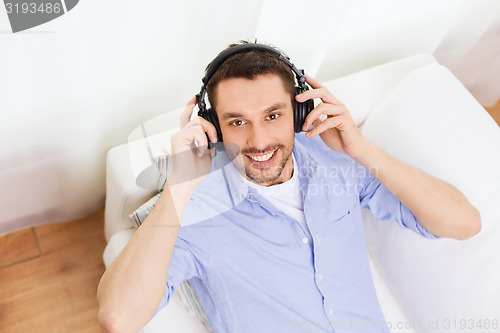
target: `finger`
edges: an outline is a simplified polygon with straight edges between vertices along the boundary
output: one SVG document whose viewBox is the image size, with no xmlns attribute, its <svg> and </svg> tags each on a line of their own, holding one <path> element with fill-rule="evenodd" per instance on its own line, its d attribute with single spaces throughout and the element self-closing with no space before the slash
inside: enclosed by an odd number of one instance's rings
<svg viewBox="0 0 500 333">
<path fill-rule="evenodd" d="M 330 130 L 328 133 L 329 138 L 328 139 L 329 143 L 328 146 L 333 149 L 333 150 L 342 152 L 343 150 L 341 142 L 340 131 L 336 128 L 330 128 Z M 321 124 L 321 120 L 317 119 L 313 124 L 316 128 Z M 312 136 L 310 136 L 306 134 L 306 136 L 310 137 Z M 313 136 L 315 135 L 313 132 Z M 320 130 L 322 130 L 321 127 Z M 317 133 L 320 134 L 322 133 Z"/>
<path fill-rule="evenodd" d="M 313 99 L 319 98 L 325 103 L 333 104 L 338 105 L 343 105 L 341 106 L 345 105 L 337 99 L 331 93 L 327 88 L 323 87 L 311 90 L 307 90 L 303 92 L 300 94 L 296 95 L 296 100 L 299 102 L 304 102 L 308 100 Z"/>
<path fill-rule="evenodd" d="M 196 128 L 200 131 L 197 133 L 203 133 L 198 136 L 196 136 L 197 148 L 197 157 L 202 158 L 208 151 L 208 155 L 212 156 L 213 148 L 209 149 L 208 146 L 207 133 L 203 130 L 204 129 L 200 126 Z M 213 141 L 214 143 L 217 141 Z"/>
<path fill-rule="evenodd" d="M 305 73 L 306 79 L 306 81 L 311 87 L 315 89 L 324 87 L 320 83 L 310 76 L 306 74 Z"/>
<path fill-rule="evenodd" d="M 196 126 L 188 129 L 186 134 L 190 139 L 195 148 L 196 146 L 196 154 L 200 159 L 202 156 L 205 152 L 207 148 L 208 142 L 205 133 L 200 125 Z"/>
<path fill-rule="evenodd" d="M 212 123 L 205 119 L 201 117 L 198 117 L 200 121 L 200 124 L 203 129 L 204 132 L 207 133 L 208 137 L 209 137 L 211 142 L 216 143 L 217 141 L 217 132 L 215 127 Z"/>
<path fill-rule="evenodd" d="M 187 128 L 192 127 L 201 126 L 202 130 L 207 133 L 207 134 L 210 139 L 210 141 L 214 143 L 217 142 L 217 132 L 215 126 L 210 122 L 203 118 L 203 117 L 198 116 L 191 120 L 185 127 Z"/>
<path fill-rule="evenodd" d="M 309 129 L 315 120 L 320 118 L 322 114 L 329 116 L 336 116 L 345 113 L 346 111 L 345 107 L 341 106 L 333 105 L 331 104 L 321 103 L 309 113 L 304 122 L 303 129 L 305 131 L 309 130 Z"/>
<path fill-rule="evenodd" d="M 198 151 L 198 147 L 205 146 L 206 148 L 208 142 L 205 134 L 200 124 L 199 126 L 185 127 L 180 131 L 171 136 L 171 140 L 172 150 L 172 154 L 176 154 L 181 152 L 187 149 L 195 149 Z M 201 152 L 203 150 L 200 148 Z"/>
<path fill-rule="evenodd" d="M 196 104 L 196 96 L 195 96 L 189 100 L 180 116 L 180 128 L 182 128 L 188 124 L 190 122 L 194 107 Z"/>
<path fill-rule="evenodd" d="M 333 128 L 340 130 L 344 122 L 343 116 L 339 115 L 331 118 L 329 118 L 319 123 L 314 129 L 307 133 L 306 132 L 306 136 L 310 138 L 322 133 L 327 130 Z"/>
<path fill-rule="evenodd" d="M 324 103 L 322 103 L 317 106 L 309 113 L 304 122 L 303 130 L 309 130 L 311 126 L 316 120 L 320 119 L 322 115 L 329 116 L 337 116 L 346 112 L 345 107 Z"/>
</svg>

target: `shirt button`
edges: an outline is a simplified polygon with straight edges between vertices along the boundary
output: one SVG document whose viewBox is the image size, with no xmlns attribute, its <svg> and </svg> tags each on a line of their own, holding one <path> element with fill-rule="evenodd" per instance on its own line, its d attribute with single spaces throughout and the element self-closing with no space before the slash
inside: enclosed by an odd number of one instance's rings
<svg viewBox="0 0 500 333">
<path fill-rule="evenodd" d="M 332 317 L 333 313 L 333 310 L 331 309 L 330 308 L 329 313 Z"/>
<path fill-rule="evenodd" d="M 319 274 L 318 276 L 318 280 L 322 280 L 323 277 L 322 274 Z"/>
<path fill-rule="evenodd" d="M 306 237 L 305 236 L 302 240 L 304 244 L 305 242 L 305 245 L 308 241 L 308 238 Z"/>
</svg>

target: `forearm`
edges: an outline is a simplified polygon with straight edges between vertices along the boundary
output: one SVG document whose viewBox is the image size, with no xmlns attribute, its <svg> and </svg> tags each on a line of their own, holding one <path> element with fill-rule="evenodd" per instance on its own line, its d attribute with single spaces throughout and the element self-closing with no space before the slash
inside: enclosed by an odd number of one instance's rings
<svg viewBox="0 0 500 333">
<path fill-rule="evenodd" d="M 479 212 L 473 207 L 462 193 L 452 185 L 415 168 L 392 157 L 373 144 L 367 141 L 362 152 L 354 159 L 368 170 L 395 196 L 407 207 L 411 210 L 421 225 L 430 232 L 439 237 L 446 237 L 460 239 L 466 239 L 478 233 L 481 227 Z"/>
<path fill-rule="evenodd" d="M 315 89 L 306 91 L 296 96 L 297 102 L 303 102 L 315 98 L 319 98 L 323 101 L 307 115 L 303 128 L 306 132 L 314 125 L 313 129 L 307 133 L 306 137 L 311 138 L 319 134 L 328 147 L 335 151 L 347 154 L 367 169 L 396 197 L 413 212 L 419 223 L 435 236 L 462 239 L 468 238 L 478 233 L 481 228 L 481 222 L 479 212 L 472 206 L 461 192 L 451 185 L 393 158 L 365 139 L 344 104 L 337 100 L 326 88 L 310 77 L 306 81 Z M 321 115 L 327 115 L 326 119 L 320 120 Z"/>
<path fill-rule="evenodd" d="M 168 268 L 173 251 L 183 213 L 190 196 L 190 192 L 179 188 L 170 190 L 167 185 L 162 195 L 150 214 L 133 236 L 125 248 L 105 272 L 100 282 L 97 295 L 99 306 L 99 323 L 108 331 L 135 332 L 147 323 L 152 317 L 165 292 Z"/>
</svg>

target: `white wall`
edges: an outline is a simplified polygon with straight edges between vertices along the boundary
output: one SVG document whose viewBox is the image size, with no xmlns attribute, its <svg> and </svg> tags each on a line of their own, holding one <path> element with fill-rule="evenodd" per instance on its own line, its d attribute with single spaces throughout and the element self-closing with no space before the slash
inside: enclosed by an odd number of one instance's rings
<svg viewBox="0 0 500 333">
<path fill-rule="evenodd" d="M 399 0 L 318 1 L 247 1 L 176 1 L 154 0 L 140 2 L 125 0 L 81 0 L 75 8 L 58 19 L 23 32 L 12 34 L 6 13 L 0 6 L 0 170 L 0 234 L 19 228 L 46 222 L 70 220 L 87 214 L 103 205 L 105 193 L 105 153 L 112 146 L 126 142 L 130 132 L 142 122 L 182 105 L 198 91 L 206 64 L 230 42 L 246 39 L 272 43 L 287 52 L 296 64 L 321 80 L 326 80 L 382 63 L 419 53 L 432 53 L 458 76 L 483 104 L 492 104 L 500 98 L 500 90 L 496 79 L 500 73 L 500 3 L 495 0 L 470 1 L 442 0 L 403 1 Z"/>
</svg>

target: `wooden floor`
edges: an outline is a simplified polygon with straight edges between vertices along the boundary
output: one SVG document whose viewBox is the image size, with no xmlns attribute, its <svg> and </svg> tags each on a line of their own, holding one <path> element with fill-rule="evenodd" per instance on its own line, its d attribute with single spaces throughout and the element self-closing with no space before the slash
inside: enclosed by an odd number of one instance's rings
<svg viewBox="0 0 500 333">
<path fill-rule="evenodd" d="M 102 332 L 97 323 L 97 312 L 96 289 L 104 270 L 102 255 L 105 246 L 103 209 L 85 218 L 71 222 L 51 224 L 23 230 L 0 237 L 0 332 L 10 333 L 33 332 L 37 333 Z"/>
<path fill-rule="evenodd" d="M 490 107 L 484 107 L 500 127 L 500 100 L 498 100 L 496 104 Z"/>
<path fill-rule="evenodd" d="M 0 237 L 0 332 L 11 333 L 23 332 L 49 333 L 70 332 L 101 332 L 96 320 L 97 312 L 96 291 L 98 283 L 104 271 L 102 255 L 105 246 L 103 209 L 87 217 L 73 222 L 46 225 L 20 231 Z M 496 105 L 487 109 L 500 126 L 500 100 Z"/>
</svg>

